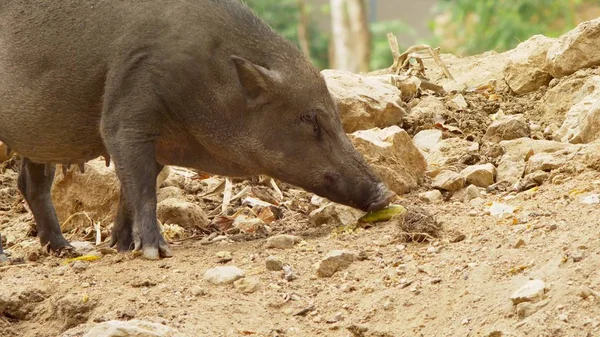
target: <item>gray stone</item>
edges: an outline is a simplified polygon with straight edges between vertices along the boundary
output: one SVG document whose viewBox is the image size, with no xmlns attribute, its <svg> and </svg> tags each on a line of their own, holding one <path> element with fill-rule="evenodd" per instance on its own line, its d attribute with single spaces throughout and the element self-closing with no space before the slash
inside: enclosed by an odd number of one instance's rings
<svg viewBox="0 0 600 337">
<path fill-rule="evenodd" d="M 529 126 L 521 116 L 517 116 L 509 115 L 495 121 L 489 126 L 483 138 L 484 141 L 497 143 L 504 140 L 511 140 L 529 136 L 530 131 Z"/>
<path fill-rule="evenodd" d="M 580 23 L 576 28 L 559 37 L 549 49 L 547 53 L 547 60 L 549 64 L 549 71 L 555 77 L 559 78 L 573 73 L 578 70 L 600 64 L 600 55 L 597 51 L 598 40 L 600 39 L 600 18 Z"/>
<path fill-rule="evenodd" d="M 496 170 L 493 164 L 487 163 L 488 164 L 475 165 L 469 166 L 462 170 L 461 174 L 465 179 L 467 184 L 471 184 L 480 187 L 487 187 L 493 184 L 495 176 Z"/>
<path fill-rule="evenodd" d="M 542 35 L 534 35 L 529 39 L 519 44 L 509 55 L 509 61 L 505 69 L 505 79 L 512 91 L 519 95 L 534 91 L 545 85 L 548 85 L 553 76 L 548 71 L 548 67 L 546 59 L 548 49 L 551 47 L 555 40 Z"/>
<path fill-rule="evenodd" d="M 274 256 L 268 256 L 265 262 L 266 266 L 266 269 L 272 271 L 281 271 L 283 268 L 283 262 L 276 257 Z"/>
<path fill-rule="evenodd" d="M 440 201 L 442 198 L 442 193 L 438 190 L 432 190 L 430 191 L 424 192 L 419 194 L 419 198 L 424 201 L 432 203 L 435 202 Z"/>
<path fill-rule="evenodd" d="M 330 277 L 338 271 L 348 268 L 357 258 L 356 254 L 347 251 L 341 250 L 333 250 L 328 253 L 323 260 L 320 261 L 317 267 L 317 276 L 322 277 Z"/>
<path fill-rule="evenodd" d="M 245 272 L 242 270 L 234 266 L 220 266 L 207 270 L 204 275 L 204 279 L 210 283 L 217 285 L 231 284 L 237 280 L 241 279 L 245 276 Z"/>
<path fill-rule="evenodd" d="M 524 284 L 524 285 L 511 295 L 511 300 L 514 304 L 518 304 L 524 302 L 535 302 L 542 299 L 546 288 L 545 283 L 541 280 L 537 279 L 535 280 L 531 280 Z"/>
<path fill-rule="evenodd" d="M 428 130 L 423 130 L 417 133 L 413 138 L 413 142 L 417 148 L 421 151 L 425 153 L 429 153 L 438 143 L 442 138 L 442 131 L 435 129 L 430 129 Z"/>
<path fill-rule="evenodd" d="M 464 187 L 465 181 L 464 177 L 460 174 L 449 170 L 443 170 L 434 178 L 432 183 L 432 187 L 448 191 L 457 191 Z"/>
<path fill-rule="evenodd" d="M 187 229 L 204 228 L 209 224 L 209 220 L 202 208 L 198 205 L 184 200 L 173 198 L 168 198 L 157 204 L 157 218 L 164 224 L 176 224 Z"/>
<path fill-rule="evenodd" d="M 302 241 L 302 238 L 298 236 L 284 234 L 282 235 L 278 235 L 270 237 L 267 240 L 266 248 L 287 249 L 292 248 L 296 244 Z"/>
</svg>

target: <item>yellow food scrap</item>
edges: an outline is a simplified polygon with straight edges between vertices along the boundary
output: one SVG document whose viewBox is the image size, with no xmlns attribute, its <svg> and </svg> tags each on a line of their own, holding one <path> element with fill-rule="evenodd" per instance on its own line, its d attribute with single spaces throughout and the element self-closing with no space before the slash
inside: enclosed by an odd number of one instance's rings
<svg viewBox="0 0 600 337">
<path fill-rule="evenodd" d="M 76 261 L 87 261 L 89 262 L 94 261 L 98 259 L 100 259 L 100 257 L 93 255 L 84 255 L 78 257 L 67 259 L 63 262 L 63 264 L 67 264 Z"/>
<path fill-rule="evenodd" d="M 391 205 L 378 211 L 368 213 L 359 219 L 360 222 L 377 222 L 386 221 L 391 219 L 396 216 L 400 215 L 406 212 L 406 210 L 403 206 L 399 205 Z"/>
</svg>

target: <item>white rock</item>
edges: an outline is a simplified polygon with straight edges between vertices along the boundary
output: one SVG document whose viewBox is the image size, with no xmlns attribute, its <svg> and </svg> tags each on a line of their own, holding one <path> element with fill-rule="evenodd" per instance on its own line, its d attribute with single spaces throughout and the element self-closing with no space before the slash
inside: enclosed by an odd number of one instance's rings
<svg viewBox="0 0 600 337">
<path fill-rule="evenodd" d="M 517 207 L 506 204 L 497 202 L 493 202 L 489 209 L 490 213 L 490 215 L 498 217 L 502 217 L 507 214 L 513 214 L 513 213 L 516 208 Z"/>
<path fill-rule="evenodd" d="M 330 226 L 346 226 L 356 222 L 364 213 L 357 209 L 347 206 L 335 203 L 329 203 L 313 211 L 309 215 L 309 221 L 315 226 L 320 226 L 326 224 Z"/>
<path fill-rule="evenodd" d="M 368 164 L 372 167 L 375 172 L 391 190 L 399 194 L 403 194 L 417 187 L 420 181 L 423 177 L 427 166 L 427 162 L 421 153 L 413 143 L 409 135 L 403 130 L 397 126 L 393 126 L 382 129 L 377 128 L 359 131 L 349 135 L 350 139 L 355 147 L 365 158 Z"/>
<path fill-rule="evenodd" d="M 356 254 L 347 251 L 341 250 L 333 250 L 328 253 L 323 260 L 320 261 L 317 267 L 317 276 L 322 277 L 330 277 L 338 271 L 348 268 L 357 258 Z"/>
<path fill-rule="evenodd" d="M 504 71 L 508 62 L 508 56 L 514 51 L 508 51 L 503 53 L 499 53 L 494 51 L 489 51 L 482 54 L 464 57 L 450 54 L 441 54 L 440 58 L 453 76 L 454 80 L 446 78 L 432 59 L 425 60 L 425 67 L 429 70 L 430 81 L 441 85 L 448 91 L 472 88 L 492 82 L 496 84 L 496 90 L 501 91 L 505 89 L 506 85 L 504 79 Z"/>
<path fill-rule="evenodd" d="M 302 238 L 298 236 L 284 234 L 282 235 L 278 235 L 267 238 L 266 248 L 287 249 L 292 248 L 296 244 L 302 241 Z"/>
<path fill-rule="evenodd" d="M 431 129 L 427 130 L 423 130 L 417 133 L 413 138 L 413 142 L 418 149 L 424 153 L 429 153 L 437 144 L 442 138 L 442 131 L 435 129 Z"/>
<path fill-rule="evenodd" d="M 522 140 L 520 139 L 509 142 L 500 142 L 501 147 L 504 143 L 505 146 L 503 146 L 505 153 L 502 157 L 496 171 L 496 182 L 508 182 L 515 185 L 523 176 L 527 165 L 526 161 L 534 152 L 528 144 L 516 143 L 516 141 Z"/>
<path fill-rule="evenodd" d="M 543 171 L 548 172 L 557 169 L 566 164 L 572 161 L 577 154 L 577 150 L 571 149 L 575 151 L 567 151 L 569 150 L 555 152 L 551 153 L 545 152 L 537 153 L 530 157 L 526 166 L 525 175 L 536 171 Z"/>
<path fill-rule="evenodd" d="M 247 216 L 243 214 L 239 214 L 234 220 L 232 226 L 236 228 L 240 229 L 241 232 L 246 233 L 255 233 L 264 228 L 265 227 L 265 223 L 262 219 L 251 216 Z"/>
<path fill-rule="evenodd" d="M 349 133 L 359 130 L 377 127 L 383 128 L 400 123 L 405 112 L 401 106 L 402 102 L 401 91 L 389 82 L 389 77 L 369 76 L 364 76 L 344 71 L 327 69 L 321 72 L 333 97 L 337 101 L 340 117 L 345 131 Z"/>
<path fill-rule="evenodd" d="M 474 185 L 469 185 L 465 190 L 465 201 L 470 201 L 476 198 L 480 198 L 483 196 L 482 195 L 478 187 Z"/>
<path fill-rule="evenodd" d="M 443 170 L 433 179 L 432 183 L 432 187 L 444 190 L 451 191 L 458 191 L 464 186 L 465 182 L 465 178 L 461 174 L 448 170 Z"/>
<path fill-rule="evenodd" d="M 480 187 L 487 187 L 493 184 L 495 176 L 496 170 L 493 164 L 489 163 L 484 164 L 468 166 L 462 172 L 461 170 L 461 174 L 465 179 L 467 184 L 471 184 Z"/>
<path fill-rule="evenodd" d="M 493 122 L 488 128 L 483 138 L 484 141 L 491 142 L 499 142 L 505 140 L 511 140 L 529 136 L 529 126 L 522 116 L 507 115 Z"/>
<path fill-rule="evenodd" d="M 591 76 L 586 81 L 585 86 L 588 90 L 585 97 L 581 98 L 573 105 L 569 109 L 566 113 L 566 117 L 555 135 L 563 141 L 575 144 L 580 143 L 590 143 L 600 138 L 600 76 Z"/>
<path fill-rule="evenodd" d="M 184 337 L 184 335 L 169 327 L 161 324 L 134 319 L 127 321 L 120 321 L 114 320 L 100 323 L 96 325 L 85 334 L 84 337 Z"/>
<path fill-rule="evenodd" d="M 591 205 L 595 205 L 600 204 L 600 194 L 593 194 L 581 198 L 580 201 L 581 202 L 585 204 Z"/>
<path fill-rule="evenodd" d="M 520 288 L 512 294 L 511 299 L 514 305 L 524 302 L 534 302 L 541 299 L 544 294 L 546 288 L 545 283 L 541 280 L 537 279 L 535 280 L 531 280 L 526 283 Z"/>
<path fill-rule="evenodd" d="M 74 247 L 77 252 L 83 255 L 85 255 L 92 251 L 96 250 L 95 249 L 94 245 L 90 242 L 86 241 L 73 241 L 69 243 Z"/>
<path fill-rule="evenodd" d="M 427 162 L 430 170 L 441 169 L 461 163 L 464 157 L 470 154 L 472 154 L 478 151 L 477 143 L 470 142 L 461 138 L 450 138 L 441 140 L 430 152 L 426 157 Z"/>
<path fill-rule="evenodd" d="M 559 127 L 565 120 L 565 113 L 571 109 L 572 107 L 585 98 L 591 96 L 597 96 L 600 89 L 598 79 L 598 75 L 590 76 L 571 76 L 560 80 L 557 85 L 548 90 L 536 106 L 536 110 L 540 115 L 537 119 L 550 122 L 547 128 L 549 130 L 544 130 L 544 136 L 549 137 L 555 137 L 559 140 L 562 136 L 557 131 Z"/>
<path fill-rule="evenodd" d="M 424 192 L 419 194 L 419 198 L 424 201 L 432 203 L 435 202 L 440 201 L 442 198 L 442 193 L 438 190 L 432 190 L 430 191 Z"/>
<path fill-rule="evenodd" d="M 482 207 L 485 203 L 485 199 L 484 199 L 480 197 L 477 197 L 470 200 L 469 203 L 472 206 L 470 207 L 477 208 Z"/>
<path fill-rule="evenodd" d="M 244 271 L 234 266 L 220 266 L 207 270 L 204 275 L 204 279 L 210 283 L 217 285 L 221 285 L 230 284 L 234 282 L 239 279 L 243 278 L 245 275 Z"/>
<path fill-rule="evenodd" d="M 165 224 L 176 224 L 187 229 L 204 228 L 209 224 L 209 220 L 202 208 L 198 205 L 181 199 L 169 198 L 157 204 L 157 216 L 160 221 Z"/>
<path fill-rule="evenodd" d="M 555 77 L 559 78 L 573 73 L 578 70 L 600 64 L 600 55 L 597 50 L 598 42 L 600 39 L 600 18 L 580 23 L 576 28 L 568 32 L 556 39 L 555 43 L 550 47 L 547 53 L 547 59 L 549 63 L 549 71 Z"/>
<path fill-rule="evenodd" d="M 453 103 L 459 108 L 457 109 L 463 110 L 467 108 L 468 106 L 468 104 L 462 94 L 458 94 L 452 98 L 451 101 Z"/>
<path fill-rule="evenodd" d="M 505 69 L 505 79 L 509 86 L 515 93 L 519 95 L 534 91 L 544 85 L 548 85 L 552 77 L 548 71 L 548 67 L 546 59 L 548 49 L 551 47 L 555 40 L 542 35 L 534 35 L 529 39 L 519 44 L 508 57 L 509 61 Z"/>
<path fill-rule="evenodd" d="M 414 100 L 415 104 L 408 115 L 403 118 L 403 122 L 408 125 L 412 125 L 414 130 L 422 130 L 435 129 L 435 125 L 446 116 L 451 113 L 441 99 L 433 96 L 425 96 L 418 99 Z"/>
</svg>

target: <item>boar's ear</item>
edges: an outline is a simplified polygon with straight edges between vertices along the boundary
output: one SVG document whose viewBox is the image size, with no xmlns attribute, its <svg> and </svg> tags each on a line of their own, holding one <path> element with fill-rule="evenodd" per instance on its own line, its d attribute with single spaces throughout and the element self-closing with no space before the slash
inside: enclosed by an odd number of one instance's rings
<svg viewBox="0 0 600 337">
<path fill-rule="evenodd" d="M 234 62 L 240 83 L 243 87 L 244 93 L 249 103 L 253 105 L 259 105 L 264 104 L 270 101 L 272 97 L 269 87 L 273 82 L 274 76 L 273 72 L 267 69 L 237 56 L 231 56 L 232 61 Z"/>
</svg>

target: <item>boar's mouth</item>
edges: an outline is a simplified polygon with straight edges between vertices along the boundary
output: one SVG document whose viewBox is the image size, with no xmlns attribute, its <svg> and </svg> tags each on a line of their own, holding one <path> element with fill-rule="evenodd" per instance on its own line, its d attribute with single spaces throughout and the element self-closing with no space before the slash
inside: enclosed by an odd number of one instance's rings
<svg viewBox="0 0 600 337">
<path fill-rule="evenodd" d="M 339 197 L 341 196 L 330 189 L 320 189 L 310 191 L 316 194 L 329 199 L 329 200 L 368 212 L 377 211 L 382 209 L 389 205 L 396 197 L 396 193 L 390 191 L 383 183 L 379 183 L 372 187 L 363 191 L 355 198 Z"/>
<path fill-rule="evenodd" d="M 390 204 L 396 197 L 396 193 L 389 190 L 387 188 L 382 182 L 377 185 L 376 191 L 373 195 L 373 197 L 368 199 L 366 203 L 360 208 L 364 211 L 371 212 L 380 210 L 384 208 Z"/>
</svg>

